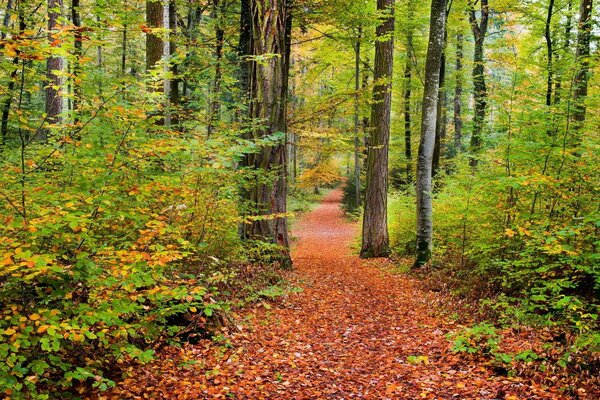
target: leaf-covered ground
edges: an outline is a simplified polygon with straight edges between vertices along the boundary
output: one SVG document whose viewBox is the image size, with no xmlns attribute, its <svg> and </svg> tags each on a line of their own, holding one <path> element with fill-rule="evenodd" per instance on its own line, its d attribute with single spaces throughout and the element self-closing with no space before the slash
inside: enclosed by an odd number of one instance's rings
<svg viewBox="0 0 600 400">
<path fill-rule="evenodd" d="M 250 310 L 240 320 L 236 329 L 224 330 L 221 343 L 207 340 L 195 345 L 165 349 L 155 363 L 135 370 L 107 398 L 214 399 L 222 398 L 251 399 L 545 399 L 566 398 L 557 385 L 540 385 L 529 379 L 509 377 L 499 373 L 490 362 L 477 361 L 452 353 L 445 334 L 458 328 L 454 322 L 435 309 L 441 304 L 439 295 L 423 290 L 418 282 L 406 277 L 389 273 L 385 260 L 361 260 L 350 250 L 357 233 L 357 226 L 344 220 L 339 207 L 341 192 L 337 190 L 329 194 L 316 210 L 304 216 L 294 231 L 297 241 L 293 254 L 295 269 L 293 278 L 303 291 L 286 297 L 269 307 Z M 590 393 L 580 392 L 581 398 L 589 398 Z"/>
</svg>

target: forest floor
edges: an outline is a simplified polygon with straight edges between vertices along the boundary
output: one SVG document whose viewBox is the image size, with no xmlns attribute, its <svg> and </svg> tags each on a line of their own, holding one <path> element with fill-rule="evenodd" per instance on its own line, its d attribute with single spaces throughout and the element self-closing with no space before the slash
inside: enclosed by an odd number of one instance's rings
<svg viewBox="0 0 600 400">
<path fill-rule="evenodd" d="M 441 294 L 428 291 L 416 280 L 404 274 L 393 274 L 391 262 L 382 259 L 362 260 L 351 250 L 359 229 L 356 224 L 345 220 L 339 207 L 341 190 L 333 190 L 315 210 L 303 216 L 296 225 L 294 235 L 297 240 L 293 250 L 294 268 L 291 279 L 304 290 L 283 297 L 267 306 L 247 310 L 236 329 L 226 330 L 220 342 L 206 340 L 194 345 L 165 349 L 154 363 L 137 369 L 106 398 L 211 399 L 411 399 L 548 399 L 563 398 L 558 389 L 540 385 L 528 379 L 498 374 L 491 363 L 461 356 L 452 352 L 446 334 L 457 329 L 459 325 L 448 316 L 453 311 L 440 314 Z"/>
</svg>

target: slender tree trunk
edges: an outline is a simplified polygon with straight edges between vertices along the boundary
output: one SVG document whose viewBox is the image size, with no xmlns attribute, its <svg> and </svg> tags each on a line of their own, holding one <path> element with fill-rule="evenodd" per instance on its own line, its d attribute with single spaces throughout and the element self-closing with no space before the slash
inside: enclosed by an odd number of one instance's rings
<svg viewBox="0 0 600 400">
<path fill-rule="evenodd" d="M 355 196 L 355 203 L 358 208 L 361 204 L 361 178 L 360 139 L 360 98 L 359 94 L 360 86 L 360 66 L 361 46 L 362 32 L 360 29 L 355 44 L 355 87 L 354 110 L 354 174 Z"/>
<path fill-rule="evenodd" d="M 413 44 L 413 30 L 412 25 L 409 25 L 406 37 L 406 61 L 404 75 L 403 111 L 404 117 L 404 132 L 405 150 L 406 172 L 406 179 L 407 183 L 411 183 L 413 180 L 413 168 L 412 145 L 412 122 L 411 118 L 412 76 L 412 64 L 414 55 Z M 409 0 L 407 7 L 408 7 L 408 20 L 411 22 L 414 16 L 413 1 Z"/>
<path fill-rule="evenodd" d="M 462 143 L 462 126 L 463 128 L 462 111 L 463 74 L 463 45 L 464 37 L 460 32 L 456 38 L 456 77 L 454 95 L 454 112 L 453 116 L 454 130 L 454 150 L 452 154 L 455 155 L 462 151 L 463 144 Z"/>
<path fill-rule="evenodd" d="M 553 45 L 551 34 L 551 26 L 554 6 L 555 0 L 549 0 L 547 12 L 547 16 L 545 26 L 545 31 L 544 35 L 546 43 L 547 51 L 547 78 L 546 101 L 546 106 L 549 107 L 553 104 L 552 100 L 553 86 L 553 76 L 554 72 L 553 61 L 554 56 Z"/>
<path fill-rule="evenodd" d="M 2 106 L 2 117 L 0 129 L 0 150 L 4 145 L 8 135 L 8 124 L 9 118 L 13 95 L 13 91 L 15 88 L 18 71 L 19 58 L 18 55 L 13 58 L 12 62 L 14 67 L 10 75 L 7 87 L 7 94 Z M 10 23 L 10 19 L 13 10 L 14 4 L 12 0 L 9 0 L 5 12 L 3 23 L 4 28 L 8 30 Z M 25 29 L 25 25 L 23 15 L 19 6 L 18 14 L 19 12 L 19 32 L 23 32 Z M 6 37 L 6 33 L 2 32 L 1 37 L 4 41 Z"/>
<path fill-rule="evenodd" d="M 250 99 L 249 116 L 251 120 L 264 121 L 265 128 L 254 128 L 252 135 L 254 139 L 269 135 L 277 134 L 286 131 L 286 111 L 288 68 L 287 31 L 290 30 L 287 0 L 251 0 L 252 24 L 251 55 L 262 56 L 264 60 L 251 62 L 250 79 Z M 285 216 L 287 183 L 285 134 L 278 143 L 264 147 L 258 152 L 248 156 L 249 165 L 262 174 L 273 173 L 275 177 L 274 183 L 266 183 L 259 178 L 246 193 L 254 216 L 244 229 L 244 237 L 267 241 L 279 245 L 278 261 L 285 267 L 291 266 L 287 221 Z"/>
<path fill-rule="evenodd" d="M 417 217 L 416 254 L 415 267 L 419 267 L 427 263 L 431 259 L 433 230 L 432 211 L 432 161 L 435 142 L 435 136 L 437 121 L 437 105 L 439 92 L 440 74 L 444 41 L 444 35 L 446 20 L 446 0 L 432 0 L 431 7 L 429 42 L 425 70 L 425 82 L 423 98 L 421 128 L 421 135 L 417 165 Z"/>
<path fill-rule="evenodd" d="M 81 20 L 79 11 L 80 5 L 80 0 L 72 0 L 71 7 L 71 14 L 72 22 L 75 28 L 74 35 L 74 52 L 73 75 L 73 100 L 72 104 L 73 108 L 73 120 L 76 125 L 80 121 L 82 94 L 82 87 L 80 75 L 81 75 L 81 59 L 83 55 L 83 40 Z"/>
<path fill-rule="evenodd" d="M 363 230 L 361 256 L 365 258 L 386 256 L 390 253 L 387 220 L 388 155 L 389 145 L 393 64 L 394 0 L 377 0 L 377 9 L 388 14 L 377 28 L 376 36 L 381 39 L 376 42 L 375 55 L 375 66 L 373 100 L 371 119 L 373 125 L 369 143 L 367 159 L 365 209 L 363 220 Z"/>
<path fill-rule="evenodd" d="M 440 166 L 440 160 L 442 156 L 442 148 L 444 144 L 446 133 L 447 114 L 446 111 L 446 99 L 447 99 L 445 86 L 446 76 L 446 58 L 445 51 L 447 44 L 447 31 L 445 31 L 444 35 L 439 76 L 439 87 L 437 107 L 436 130 L 434 150 L 432 165 L 432 176 L 436 176 Z M 443 25 L 447 26 L 447 22 Z"/>
<path fill-rule="evenodd" d="M 363 170 L 366 170 L 367 163 L 367 159 L 369 144 L 369 140 L 370 132 L 369 130 L 370 122 L 368 113 L 364 113 L 362 121 L 363 141 Z M 370 72 L 369 61 L 367 57 L 367 60 L 363 61 L 362 77 L 362 81 L 361 85 L 363 92 L 366 92 L 369 84 L 369 70 Z"/>
<path fill-rule="evenodd" d="M 212 12 L 215 23 L 215 47 L 214 51 L 215 63 L 215 69 L 211 97 L 209 115 L 209 120 L 207 126 L 207 136 L 210 137 L 214 130 L 214 125 L 219 119 L 219 113 L 221 105 L 221 101 L 220 97 L 221 93 L 222 69 L 223 48 L 224 36 L 223 21 L 224 5 L 223 0 L 213 0 L 213 8 Z"/>
<path fill-rule="evenodd" d="M 485 78 L 484 44 L 488 26 L 489 11 L 488 0 L 480 0 L 480 16 L 478 21 L 472 0 L 469 0 L 469 18 L 474 38 L 473 78 L 474 92 L 474 108 L 473 129 L 471 139 L 471 152 L 473 153 L 470 160 L 470 165 L 475 169 L 478 162 L 477 153 L 479 153 L 482 147 L 487 103 L 487 90 Z"/>
<path fill-rule="evenodd" d="M 61 115 L 63 111 L 63 99 L 61 91 L 62 80 L 58 73 L 63 69 L 63 60 L 61 56 L 52 55 L 47 59 L 46 70 L 47 85 L 45 91 L 46 96 L 45 101 L 45 109 L 47 116 L 46 121 L 50 124 L 57 124 L 61 122 Z M 53 48 L 60 44 L 59 39 L 55 36 L 54 32 L 58 27 L 59 18 L 61 17 L 63 4 L 61 0 L 48 0 L 48 40 Z M 48 135 L 48 129 L 42 129 L 36 138 L 40 140 L 46 140 Z"/>
<path fill-rule="evenodd" d="M 581 0 L 580 7 L 578 29 L 576 54 L 577 68 L 577 72 L 575 77 L 574 94 L 573 128 L 577 132 L 581 130 L 586 118 L 586 107 L 585 103 L 588 93 L 588 85 L 590 65 L 590 46 L 592 26 L 592 12 L 593 0 Z"/>
<path fill-rule="evenodd" d="M 121 53 L 121 75 L 124 76 L 126 72 L 127 51 L 128 39 L 127 35 L 128 31 L 128 26 L 125 24 L 123 28 L 122 38 Z"/>
<path fill-rule="evenodd" d="M 169 101 L 171 109 L 171 114 L 170 116 L 172 125 L 177 125 L 179 122 L 178 112 L 177 108 L 179 104 L 179 84 L 180 80 L 178 77 L 178 64 L 171 61 L 170 69 L 172 77 L 169 80 Z M 169 60 L 172 60 L 176 53 L 177 49 L 176 45 L 177 31 L 177 12 L 176 1 L 172 0 L 169 3 L 168 11 L 169 25 L 170 30 L 169 37 L 169 53 L 168 51 Z"/>
<path fill-rule="evenodd" d="M 571 43 L 572 22 L 573 18 L 572 12 L 573 4 L 573 0 L 568 0 L 568 6 L 565 25 L 564 36 L 564 43 L 563 47 L 564 51 L 568 53 L 570 49 Z M 562 82 L 562 68 L 556 68 L 555 75 L 554 100 L 554 104 L 559 104 L 561 100 Z M 556 52 L 556 64 L 559 64 L 560 58 L 560 53 Z"/>
</svg>

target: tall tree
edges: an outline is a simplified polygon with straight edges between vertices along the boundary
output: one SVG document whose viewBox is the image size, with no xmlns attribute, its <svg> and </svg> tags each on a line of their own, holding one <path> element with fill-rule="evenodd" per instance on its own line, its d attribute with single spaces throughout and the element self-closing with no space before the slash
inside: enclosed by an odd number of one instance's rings
<svg viewBox="0 0 600 400">
<path fill-rule="evenodd" d="M 441 67 L 446 19 L 446 0 L 432 0 L 431 7 L 429 42 L 425 70 L 425 78 L 422 109 L 421 134 L 417 164 L 417 180 L 416 184 L 417 204 L 417 226 L 415 267 L 419 267 L 427 263 L 431 257 L 433 232 L 432 209 L 432 161 L 434 149 L 437 120 L 437 104 L 439 97 L 440 71 Z"/>
<path fill-rule="evenodd" d="M 226 4 L 224 0 L 213 0 L 211 14 L 215 24 L 215 45 L 214 49 L 215 67 L 209 109 L 209 115 L 207 127 L 207 134 L 210 138 L 214 130 L 216 121 L 218 121 L 221 104 L 220 95 L 221 97 L 222 67 L 224 36 L 223 18 L 225 11 Z"/>
<path fill-rule="evenodd" d="M 463 72 L 463 49 L 464 37 L 462 33 L 458 33 L 456 36 L 456 45 L 455 78 L 454 99 L 453 103 L 454 109 L 453 108 L 454 142 L 452 154 L 456 154 L 462 150 L 462 129 L 463 125 L 462 112 Z"/>
<path fill-rule="evenodd" d="M 477 165 L 478 161 L 476 153 L 481 150 L 483 139 L 483 134 L 487 104 L 487 88 L 485 78 L 484 43 L 487 34 L 489 15 L 489 9 L 488 0 L 480 0 L 473 3 L 473 0 L 469 0 L 469 20 L 474 38 L 473 70 L 472 74 L 473 82 L 474 113 L 473 122 L 473 129 L 471 137 L 471 150 L 473 154 L 470 160 L 470 164 L 474 169 Z M 480 5 L 479 14 L 479 20 L 474 6 L 478 1 Z"/>
<path fill-rule="evenodd" d="M 164 44 L 161 35 L 154 32 L 148 32 L 146 35 L 146 70 L 149 71 L 154 68 L 157 63 L 159 63 L 162 57 Z M 146 5 L 146 24 L 149 29 L 163 28 L 163 5 L 160 0 L 147 0 Z"/>
<path fill-rule="evenodd" d="M 388 155 L 389 147 L 391 105 L 392 93 L 393 54 L 394 10 L 394 0 L 377 0 L 377 9 L 382 15 L 382 20 L 376 30 L 375 60 L 373 102 L 371 114 L 371 133 L 369 143 L 367 159 L 366 186 L 365 206 L 364 211 L 361 257 L 379 257 L 388 255 L 390 250 L 387 220 Z"/>
<path fill-rule="evenodd" d="M 248 238 L 266 241 L 279 245 L 279 260 L 284 267 L 291 266 L 286 213 L 287 186 L 285 132 L 287 123 L 286 118 L 287 87 L 289 60 L 287 31 L 291 28 L 288 13 L 289 9 L 287 0 L 250 0 L 250 7 L 252 18 L 250 48 L 252 58 L 250 66 L 249 81 L 250 97 L 249 118 L 256 123 L 251 130 L 251 138 L 257 139 L 267 136 L 280 136 L 276 143 L 262 147 L 258 152 L 248 155 L 247 162 L 249 166 L 261 174 L 271 174 L 275 182 L 265 182 L 264 177 L 256 180 L 246 192 L 251 208 L 252 215 L 249 223 L 245 226 L 243 235 Z"/>
<path fill-rule="evenodd" d="M 413 36 L 413 27 L 412 23 L 414 16 L 414 2 L 409 0 L 407 4 L 408 11 L 407 16 L 408 23 L 406 35 L 406 59 L 404 75 L 403 104 L 404 126 L 405 155 L 406 169 L 406 176 L 407 182 L 412 182 L 413 178 L 412 142 L 411 100 L 412 94 L 412 64 L 414 61 Z"/>
<path fill-rule="evenodd" d="M 50 124 L 55 124 L 60 122 L 60 117 L 63 111 L 63 97 L 61 91 L 62 79 L 59 72 L 63 70 L 63 61 L 62 57 L 53 54 L 47 59 L 46 70 L 47 85 L 45 91 L 45 101 L 46 121 Z M 63 4 L 62 0 L 48 0 L 48 39 L 52 47 L 60 46 L 60 39 L 56 36 L 56 32 L 62 12 Z M 38 139 L 44 140 L 47 138 L 48 130 L 44 128 L 38 135 Z"/>
<path fill-rule="evenodd" d="M 361 144 L 360 137 L 360 96 L 359 92 L 360 88 L 360 64 L 362 31 L 359 29 L 355 43 L 355 85 L 354 108 L 354 167 L 355 203 L 358 208 L 361 204 L 361 165 L 360 148 Z"/>
<path fill-rule="evenodd" d="M 432 163 L 432 175 L 435 176 L 439 168 L 443 150 L 442 148 L 446 137 L 447 111 L 446 105 L 447 95 L 445 86 L 446 78 L 446 50 L 448 38 L 447 26 L 448 16 L 450 9 L 449 7 L 445 13 L 446 20 L 444 26 L 444 32 L 443 45 L 441 57 L 440 74 L 440 79 L 437 108 L 437 112 L 436 133 L 433 158 Z M 453 4 L 450 0 L 449 5 Z"/>
<path fill-rule="evenodd" d="M 83 55 L 83 38 L 81 17 L 79 12 L 80 4 L 80 0 L 72 0 L 71 5 L 71 17 L 74 28 L 75 26 L 74 35 L 74 59 L 72 76 L 73 82 L 73 119 L 75 123 L 78 123 L 80 119 L 80 107 L 83 96 L 80 74 L 81 76 L 81 59 Z"/>
<path fill-rule="evenodd" d="M 592 26 L 592 21 L 591 17 L 592 13 L 593 0 L 581 0 L 580 7 L 578 29 L 576 54 L 577 70 L 575 78 L 574 93 L 574 104 L 575 108 L 573 113 L 574 127 L 578 132 L 581 129 L 586 118 L 586 108 L 585 101 L 588 94 L 588 85 L 590 65 L 590 46 Z"/>
</svg>

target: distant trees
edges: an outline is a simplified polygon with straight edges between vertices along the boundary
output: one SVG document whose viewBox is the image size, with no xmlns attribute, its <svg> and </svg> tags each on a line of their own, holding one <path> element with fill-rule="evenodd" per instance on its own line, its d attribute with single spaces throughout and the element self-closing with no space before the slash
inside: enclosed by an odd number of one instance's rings
<svg viewBox="0 0 600 400">
<path fill-rule="evenodd" d="M 366 176 L 366 193 L 364 209 L 362 246 L 360 254 L 363 258 L 387 256 L 390 250 L 387 217 L 388 160 L 391 112 L 393 59 L 394 53 L 393 37 L 394 27 L 394 0 L 377 0 L 377 9 L 383 15 L 381 23 L 377 27 L 377 39 L 375 47 L 375 59 L 373 101 L 371 116 L 371 129 L 368 148 Z"/>
</svg>

